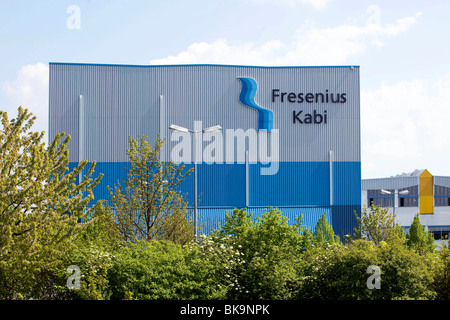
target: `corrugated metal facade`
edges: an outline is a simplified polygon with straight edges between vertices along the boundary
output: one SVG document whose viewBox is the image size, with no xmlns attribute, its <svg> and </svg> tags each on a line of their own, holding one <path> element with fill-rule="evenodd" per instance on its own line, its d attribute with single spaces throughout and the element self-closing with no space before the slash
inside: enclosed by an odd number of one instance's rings
<svg viewBox="0 0 450 320">
<path fill-rule="evenodd" d="M 159 132 L 167 141 L 162 159 L 181 160 L 172 152 L 179 142 L 171 141 L 172 135 L 168 127 L 173 124 L 193 129 L 195 121 L 201 121 L 202 128 L 221 124 L 224 138 L 228 130 L 234 131 L 241 129 L 245 132 L 258 129 L 258 117 L 254 109 L 245 106 L 238 100 L 241 89 L 240 77 L 253 78 L 258 85 L 255 100 L 260 106 L 273 112 L 273 128 L 279 130 L 279 168 L 274 174 L 262 175 L 261 170 L 270 166 L 261 163 L 259 155 L 251 155 L 248 165 L 248 179 L 242 151 L 234 144 L 232 163 L 206 163 L 198 158 L 198 181 L 199 207 L 204 216 L 219 217 L 224 214 L 226 208 L 240 207 L 260 208 L 269 206 L 281 208 L 285 214 L 290 215 L 300 209 L 310 213 L 309 224 L 313 228 L 318 218 L 325 211 L 338 234 L 353 232 L 354 212 L 360 213 L 361 200 L 359 67 L 260 67 L 205 65 L 167 66 L 130 66 L 50 63 L 49 133 L 51 137 L 60 132 L 70 133 L 72 137 L 69 147 L 71 164 L 76 164 L 81 158 L 97 162 L 96 173 L 104 172 L 105 176 L 95 191 L 96 198 L 108 199 L 107 188 L 126 176 L 128 137 L 145 134 L 153 142 Z M 188 201 L 192 203 L 193 179 L 192 175 L 183 183 L 182 192 L 188 194 Z M 320 114 L 322 122 L 308 124 L 299 122 L 307 114 Z M 312 102 L 299 102 L 299 93 L 321 94 Z M 274 88 L 280 94 L 286 92 L 283 103 L 280 96 L 273 97 Z M 288 93 L 294 93 L 298 96 L 289 103 Z M 259 133 L 257 139 L 263 134 L 272 139 L 274 133 Z M 333 103 L 338 94 L 342 95 L 341 102 Z M 204 137 L 202 148 L 210 142 Z M 223 153 L 230 151 L 224 147 Z"/>
<path fill-rule="evenodd" d="M 362 190 L 379 190 L 383 189 L 390 190 L 394 190 L 416 186 L 419 184 L 419 176 L 411 176 L 409 177 L 394 177 L 386 178 L 366 179 L 362 180 Z"/>
</svg>

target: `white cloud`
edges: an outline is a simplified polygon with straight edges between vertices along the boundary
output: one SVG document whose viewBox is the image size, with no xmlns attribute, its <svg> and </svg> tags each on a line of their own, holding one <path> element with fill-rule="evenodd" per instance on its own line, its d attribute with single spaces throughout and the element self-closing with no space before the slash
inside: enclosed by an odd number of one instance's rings
<svg viewBox="0 0 450 320">
<path fill-rule="evenodd" d="M 229 44 L 225 39 L 218 39 L 211 43 L 203 42 L 197 42 L 190 45 L 187 50 L 180 53 L 175 56 L 168 56 L 167 58 L 151 60 L 150 64 L 191 64 L 200 63 L 223 64 L 265 64 L 272 59 L 276 59 L 276 54 L 277 49 L 282 48 L 283 44 L 279 41 L 270 41 L 258 46 L 250 44 Z"/>
<path fill-rule="evenodd" d="M 361 124 L 363 177 L 383 177 L 412 171 L 416 169 L 429 169 L 433 175 L 450 175 L 450 169 L 447 162 L 450 157 L 450 134 L 448 122 L 450 115 L 450 72 L 435 81 L 427 80 L 418 80 L 404 81 L 392 84 L 384 82 L 375 91 L 361 91 Z"/>
<path fill-rule="evenodd" d="M 176 55 L 169 56 L 165 58 L 151 60 L 149 64 L 193 64 L 198 63 L 256 65 L 326 65 L 345 64 L 352 56 L 364 53 L 370 47 L 383 47 L 384 39 L 396 36 L 408 31 L 419 19 L 421 12 L 416 15 L 399 19 L 392 23 L 384 26 L 376 23 L 369 23 L 361 26 L 350 24 L 327 28 L 319 28 L 311 21 L 305 22 L 287 41 L 273 40 L 261 44 L 249 43 L 229 43 L 226 39 L 221 39 L 211 42 L 197 42 L 192 44 L 184 51 Z"/>
<path fill-rule="evenodd" d="M 9 100 L 8 110 L 8 116 L 11 118 L 15 117 L 19 106 L 29 109 L 37 118 L 33 127 L 33 131 L 48 131 L 48 105 L 49 83 L 49 69 L 47 65 L 39 62 L 39 63 L 27 65 L 23 66 L 18 72 L 15 79 L 7 82 L 2 87 L 4 92 Z"/>
</svg>

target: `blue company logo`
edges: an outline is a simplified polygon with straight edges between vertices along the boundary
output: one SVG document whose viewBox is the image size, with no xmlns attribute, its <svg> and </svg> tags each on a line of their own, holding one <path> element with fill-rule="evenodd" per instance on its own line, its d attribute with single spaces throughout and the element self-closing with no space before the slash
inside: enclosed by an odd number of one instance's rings
<svg viewBox="0 0 450 320">
<path fill-rule="evenodd" d="M 246 106 L 257 110 L 258 114 L 258 130 L 265 130 L 271 133 L 273 126 L 273 111 L 258 106 L 254 100 L 257 89 L 257 84 L 255 80 L 251 78 L 238 78 L 242 84 L 242 89 L 240 94 L 239 99 L 242 104 Z"/>
</svg>

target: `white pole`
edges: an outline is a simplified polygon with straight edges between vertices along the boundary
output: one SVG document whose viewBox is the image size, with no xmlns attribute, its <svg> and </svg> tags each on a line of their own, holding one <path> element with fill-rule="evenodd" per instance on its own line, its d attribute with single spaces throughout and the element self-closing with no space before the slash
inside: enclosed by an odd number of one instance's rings
<svg viewBox="0 0 450 320">
<path fill-rule="evenodd" d="M 249 158 L 248 151 L 246 151 L 246 168 L 245 166 L 246 172 L 246 191 L 245 189 L 246 195 L 246 201 L 245 199 L 246 207 L 250 206 L 249 205 Z"/>
<path fill-rule="evenodd" d="M 83 129 L 83 124 L 84 106 L 84 102 L 83 95 L 79 95 L 79 133 L 78 140 L 79 138 L 78 158 L 78 164 L 82 161 L 84 157 L 84 152 L 83 154 L 84 149 L 83 140 L 84 140 Z M 80 184 L 82 180 L 82 173 L 80 172 L 78 179 Z"/>
<path fill-rule="evenodd" d="M 333 204 L 333 172 L 332 168 L 333 164 L 333 152 L 331 149 L 329 152 L 329 172 L 330 190 L 330 206 L 334 205 Z"/>
<path fill-rule="evenodd" d="M 196 243 L 197 241 L 197 235 L 198 237 L 197 228 L 197 164 L 196 145 L 196 132 L 194 132 L 194 140 L 193 144 L 194 152 L 194 237 Z"/>
<path fill-rule="evenodd" d="M 165 138 L 164 123 L 165 119 L 164 108 L 164 96 L 162 95 L 160 95 L 160 112 L 159 117 L 160 115 L 159 124 L 159 130 L 160 138 L 163 139 Z M 160 161 L 164 162 L 165 160 L 165 152 L 164 143 L 160 151 Z"/>
</svg>

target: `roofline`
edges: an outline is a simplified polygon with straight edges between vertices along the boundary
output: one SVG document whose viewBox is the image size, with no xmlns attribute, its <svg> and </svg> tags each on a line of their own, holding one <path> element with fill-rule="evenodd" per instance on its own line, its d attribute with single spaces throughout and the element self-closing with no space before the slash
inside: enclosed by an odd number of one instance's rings
<svg viewBox="0 0 450 320">
<path fill-rule="evenodd" d="M 126 67 L 230 67 L 253 68 L 265 68 L 269 69 L 292 68 L 353 68 L 361 68 L 357 65 L 321 66 L 261 66 L 239 65 L 215 64 L 175 64 L 153 65 L 139 65 L 117 64 L 112 64 L 90 63 L 78 63 L 56 62 L 49 62 L 49 65 L 67 65 L 90 66 L 103 66 Z"/>
</svg>

